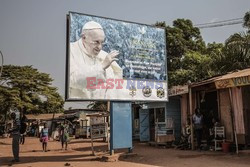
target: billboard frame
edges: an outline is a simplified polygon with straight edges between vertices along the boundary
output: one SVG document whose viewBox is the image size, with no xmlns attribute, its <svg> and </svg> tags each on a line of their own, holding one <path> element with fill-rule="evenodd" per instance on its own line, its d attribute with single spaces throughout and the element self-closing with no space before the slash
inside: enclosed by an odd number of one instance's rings
<svg viewBox="0 0 250 167">
<path fill-rule="evenodd" d="M 70 78 L 69 74 L 70 56 L 70 34 L 71 30 L 70 26 L 71 20 L 70 14 L 76 14 L 88 16 L 92 17 L 96 17 L 104 19 L 108 19 L 110 20 L 128 23 L 140 25 L 144 26 L 148 26 L 154 28 L 158 28 L 163 30 L 165 35 L 164 41 L 165 45 L 164 52 L 165 50 L 165 60 L 164 65 L 165 69 L 166 79 L 164 80 L 156 81 L 158 82 L 167 83 L 166 91 L 168 92 L 168 84 L 167 65 L 167 49 L 166 34 L 166 30 L 164 27 L 160 27 L 153 25 L 146 24 L 142 23 L 124 20 L 112 18 L 101 16 L 83 13 L 70 11 L 69 12 L 66 16 L 66 61 L 65 66 L 66 64 L 65 79 L 65 100 L 66 102 L 83 101 L 116 101 L 120 102 L 129 101 L 135 101 L 133 102 L 139 101 L 137 102 L 143 101 L 152 102 L 157 101 L 153 99 L 151 100 L 136 100 L 130 99 L 132 100 L 123 99 L 125 100 L 119 99 L 77 99 L 69 98 L 69 83 Z M 154 82 L 157 80 L 147 79 L 141 79 L 135 78 L 132 80 L 139 81 L 143 81 Z M 169 98 L 167 94 L 167 100 L 166 100 L 167 102 Z"/>
</svg>

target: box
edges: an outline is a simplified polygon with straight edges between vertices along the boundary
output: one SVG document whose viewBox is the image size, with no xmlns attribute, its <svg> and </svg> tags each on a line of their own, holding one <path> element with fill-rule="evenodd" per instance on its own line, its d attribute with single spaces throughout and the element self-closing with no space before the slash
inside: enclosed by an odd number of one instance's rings
<svg viewBox="0 0 250 167">
<path fill-rule="evenodd" d="M 161 135 L 156 137 L 156 142 L 163 143 L 167 142 L 171 142 L 175 140 L 175 139 L 174 135 Z"/>
</svg>

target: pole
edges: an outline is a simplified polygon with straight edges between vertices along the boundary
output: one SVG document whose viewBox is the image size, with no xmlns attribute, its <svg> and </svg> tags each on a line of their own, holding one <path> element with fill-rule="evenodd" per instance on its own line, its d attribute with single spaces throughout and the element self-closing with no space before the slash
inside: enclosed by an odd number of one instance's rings
<svg viewBox="0 0 250 167">
<path fill-rule="evenodd" d="M 193 112 L 192 105 L 192 91 L 190 83 L 188 86 L 189 88 L 189 110 L 190 116 L 189 117 L 191 118 L 188 118 L 192 120 L 190 120 L 191 126 L 191 141 L 192 149 L 193 151 L 195 147 L 194 146 L 194 133 L 193 124 L 192 117 L 193 113 L 192 110 Z"/>
<path fill-rule="evenodd" d="M 239 153 L 238 148 L 238 143 L 236 129 L 235 121 L 234 114 L 233 104 L 232 93 L 232 88 L 229 88 L 229 92 L 230 102 L 231 111 L 230 109 L 232 123 L 233 131 L 235 140 L 236 148 L 236 153 L 238 154 Z"/>
<path fill-rule="evenodd" d="M 91 137 L 91 143 L 92 155 L 95 155 L 94 152 L 93 140 L 93 136 L 92 133 L 93 135 L 92 129 L 92 125 L 90 125 L 90 129 Z"/>
<path fill-rule="evenodd" d="M 108 103 L 108 109 L 110 112 L 110 133 L 109 138 L 110 136 L 110 143 L 109 141 L 110 147 L 109 145 L 110 151 L 110 155 L 114 155 L 113 142 L 113 107 L 111 105 L 110 100 Z"/>
<path fill-rule="evenodd" d="M 51 137 L 51 135 L 53 139 L 52 133 L 53 127 L 52 128 L 53 124 L 55 115 L 55 111 L 54 110 L 53 115 L 51 124 L 49 136 Z"/>
</svg>

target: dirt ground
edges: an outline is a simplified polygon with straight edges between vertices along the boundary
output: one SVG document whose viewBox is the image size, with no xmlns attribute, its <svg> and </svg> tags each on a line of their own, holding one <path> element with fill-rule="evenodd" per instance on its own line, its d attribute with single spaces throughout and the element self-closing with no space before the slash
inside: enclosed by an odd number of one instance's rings
<svg viewBox="0 0 250 167">
<path fill-rule="evenodd" d="M 101 158 L 103 156 L 108 156 L 107 145 L 108 144 L 101 141 L 97 141 L 94 143 L 95 149 L 95 156 L 92 155 L 90 140 L 84 139 L 72 139 L 67 150 L 61 150 L 60 142 L 56 141 L 49 141 L 48 146 L 48 152 L 42 152 L 42 146 L 38 139 L 33 137 L 27 137 L 24 145 L 20 145 L 20 162 L 14 164 L 10 162 L 12 159 L 11 138 L 0 138 L 0 166 L 35 167 L 42 167 L 46 166 L 51 167 L 60 167 L 64 166 L 77 167 L 116 167 L 138 167 L 155 166 L 178 167 L 219 167 L 250 167 L 250 155 L 246 154 L 236 155 L 235 154 L 210 151 L 190 151 L 178 150 L 167 148 L 150 146 L 145 143 L 133 142 L 133 154 L 135 155 L 121 158 L 116 162 L 103 162 Z M 119 155 L 123 152 L 127 152 L 127 149 L 115 151 L 115 156 Z"/>
</svg>

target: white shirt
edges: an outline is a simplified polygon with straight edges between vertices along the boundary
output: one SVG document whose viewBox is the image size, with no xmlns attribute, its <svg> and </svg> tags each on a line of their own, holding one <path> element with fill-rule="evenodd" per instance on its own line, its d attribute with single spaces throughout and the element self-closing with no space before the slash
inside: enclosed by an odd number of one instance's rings
<svg viewBox="0 0 250 167">
<path fill-rule="evenodd" d="M 202 125 L 202 120 L 203 116 L 201 115 L 197 116 L 199 115 L 194 114 L 193 117 L 194 124 L 200 125 L 201 123 Z"/>
<path fill-rule="evenodd" d="M 82 39 L 80 38 L 79 40 L 70 44 L 70 54 L 69 85 L 69 98 L 72 99 L 104 99 L 106 95 L 107 90 L 105 89 L 87 89 L 87 78 L 90 77 L 95 77 L 93 78 L 97 80 L 100 79 L 104 81 L 105 83 L 106 79 L 122 79 L 122 70 L 116 62 L 114 62 L 105 70 L 103 70 L 102 65 L 103 60 L 104 60 L 108 53 L 105 53 L 107 52 L 101 50 L 99 54 L 96 56 L 92 56 L 88 54 L 82 43 Z"/>
</svg>

